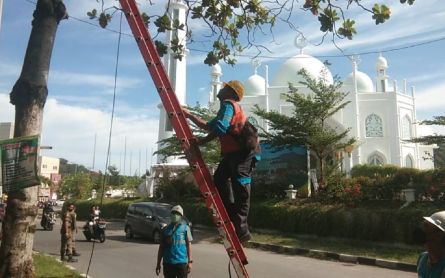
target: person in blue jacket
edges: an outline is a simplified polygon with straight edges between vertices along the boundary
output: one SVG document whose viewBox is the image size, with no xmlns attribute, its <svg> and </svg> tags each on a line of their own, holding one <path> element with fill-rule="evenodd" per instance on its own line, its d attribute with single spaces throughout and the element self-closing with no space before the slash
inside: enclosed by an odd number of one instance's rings
<svg viewBox="0 0 445 278">
<path fill-rule="evenodd" d="M 422 225 L 415 238 L 418 243 L 423 243 L 426 248 L 426 252 L 423 252 L 419 257 L 417 264 L 418 278 L 445 278 L 445 211 L 439 211 L 428 217 L 423 217 L 424 219 Z"/>
<path fill-rule="evenodd" d="M 159 275 L 161 268 L 161 261 L 163 265 L 163 273 L 165 278 L 186 278 L 191 271 L 193 262 L 192 257 L 192 249 L 191 245 L 192 237 L 190 228 L 186 222 L 182 219 L 184 215 L 182 207 L 179 204 L 171 208 L 171 223 L 162 229 L 161 236 L 161 240 L 158 251 L 156 270 L 156 274 Z"/>
</svg>

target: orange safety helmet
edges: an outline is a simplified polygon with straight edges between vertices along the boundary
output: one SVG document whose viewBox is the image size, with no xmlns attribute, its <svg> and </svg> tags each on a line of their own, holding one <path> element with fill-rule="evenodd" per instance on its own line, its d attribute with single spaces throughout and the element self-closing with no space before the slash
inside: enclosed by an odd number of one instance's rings
<svg viewBox="0 0 445 278">
<path fill-rule="evenodd" d="M 244 93 L 244 87 L 242 83 L 240 81 L 236 80 L 232 80 L 226 83 L 226 82 L 223 83 L 224 87 L 229 86 L 235 93 L 238 97 L 238 100 L 241 101 L 243 97 Z"/>
</svg>

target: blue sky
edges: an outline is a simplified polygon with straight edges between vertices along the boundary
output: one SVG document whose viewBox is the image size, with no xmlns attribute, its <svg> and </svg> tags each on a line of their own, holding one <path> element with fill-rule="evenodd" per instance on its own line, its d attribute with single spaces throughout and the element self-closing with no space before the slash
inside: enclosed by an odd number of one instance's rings
<svg viewBox="0 0 445 278">
<path fill-rule="evenodd" d="M 66 0 L 66 6 L 71 18 L 60 23 L 53 52 L 48 84 L 49 94 L 44 114 L 42 145 L 51 145 L 54 149 L 42 151 L 44 155 L 60 157 L 92 168 L 93 162 L 94 137 L 97 133 L 97 144 L 94 169 L 104 169 L 110 123 L 118 34 L 77 20 L 73 17 L 97 24 L 87 19 L 86 12 L 99 6 L 95 0 Z M 363 53 L 360 58 L 359 70 L 365 72 L 373 79 L 378 52 L 382 51 L 389 64 L 388 74 L 391 80 L 397 79 L 401 87 L 404 77 L 410 86 L 416 86 L 417 98 L 417 115 L 420 120 L 436 115 L 443 115 L 445 80 L 445 0 L 416 1 L 414 6 L 400 5 L 398 0 L 382 1 L 392 7 L 392 17 L 386 24 L 375 26 L 370 15 L 355 7 L 347 13 L 356 19 L 358 34 L 352 41 L 339 39 L 336 43 L 346 54 Z M 111 163 L 123 169 L 124 142 L 127 141 L 126 175 L 141 171 L 153 160 L 151 154 L 156 148 L 159 111 L 157 107 L 160 101 L 135 43 L 131 37 L 122 35 L 117 87 L 116 113 L 111 142 Z M 14 108 L 9 102 L 9 92 L 19 76 L 31 28 L 32 13 L 36 5 L 27 0 L 4 0 L 0 36 L 0 122 L 14 121 Z M 307 13 L 297 12 L 292 20 L 295 25 L 311 42 L 304 52 L 324 60 L 329 59 L 331 72 L 343 78 L 352 71 L 350 61 L 327 38 L 322 45 L 317 46 L 322 37 L 316 18 Z M 193 105 L 198 102 L 207 104 L 210 78 L 210 68 L 202 63 L 205 54 L 196 50 L 206 50 L 207 44 L 195 43 L 187 46 L 191 50 L 187 60 L 187 103 Z M 293 42 L 297 32 L 290 30 L 286 25 L 278 23 L 273 35 L 258 36 L 258 41 L 268 47 L 273 53 L 261 53 L 269 57 L 260 57 L 262 65 L 259 69 L 259 74 L 264 75 L 264 65 L 269 65 L 270 78 L 285 60 L 299 53 Z M 223 80 L 238 79 L 245 80 L 254 73 L 248 57 L 240 57 L 235 67 L 223 65 Z M 200 23 L 193 23 L 193 29 L 196 35 L 206 34 L 205 28 Z M 154 10 L 162 9 L 167 1 L 155 1 Z M 119 21 L 117 16 L 109 28 L 117 30 Z M 131 33 L 124 18 L 123 33 Z M 252 56 L 256 54 L 255 50 L 248 50 L 245 54 Z M 146 10 L 148 1 L 139 1 Z M 420 43 L 427 43 L 416 47 L 409 47 Z M 105 1 L 116 5 L 116 1 Z"/>
</svg>

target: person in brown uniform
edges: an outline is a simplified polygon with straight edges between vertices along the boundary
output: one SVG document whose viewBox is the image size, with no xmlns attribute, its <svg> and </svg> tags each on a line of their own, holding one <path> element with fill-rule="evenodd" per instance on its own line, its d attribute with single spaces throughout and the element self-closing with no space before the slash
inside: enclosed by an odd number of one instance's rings
<svg viewBox="0 0 445 278">
<path fill-rule="evenodd" d="M 67 262 L 77 262 L 77 260 L 72 257 L 73 235 L 74 230 L 75 226 L 74 227 L 73 220 L 74 220 L 71 214 L 74 210 L 74 204 L 69 204 L 68 206 L 68 210 L 64 213 L 63 214 L 62 220 L 61 235 L 61 246 L 60 253 L 62 262 L 63 261 L 65 261 L 65 250 L 66 252 L 68 257 Z"/>
<path fill-rule="evenodd" d="M 75 256 L 80 256 L 80 252 L 79 254 L 76 250 L 76 238 L 75 233 L 76 235 L 78 231 L 77 228 L 77 220 L 76 207 L 74 204 L 74 208 L 70 213 L 70 214 L 72 218 L 72 232 L 73 230 L 72 237 L 72 255 Z"/>
</svg>

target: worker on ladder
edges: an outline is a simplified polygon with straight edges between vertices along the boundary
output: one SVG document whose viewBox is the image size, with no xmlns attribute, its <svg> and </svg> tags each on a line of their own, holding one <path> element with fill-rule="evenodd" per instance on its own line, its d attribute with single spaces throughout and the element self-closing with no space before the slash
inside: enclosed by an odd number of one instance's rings
<svg viewBox="0 0 445 278">
<path fill-rule="evenodd" d="M 243 147 L 238 138 L 247 119 L 238 102 L 242 100 L 244 92 L 244 88 L 241 82 L 234 80 L 223 84 L 225 85 L 218 92 L 217 96 L 220 101 L 220 108 L 215 118 L 208 122 L 192 114 L 188 110 L 183 109 L 184 115 L 200 128 L 207 131 L 208 135 L 203 138 L 198 139 L 197 144 L 201 145 L 205 144 L 218 137 L 221 145 L 221 160 L 214 174 L 214 182 L 230 218 L 234 225 L 238 237 L 241 243 L 245 243 L 251 239 L 247 221 L 250 204 L 251 180 L 251 174 L 256 155 L 255 150 L 247 149 Z"/>
</svg>

